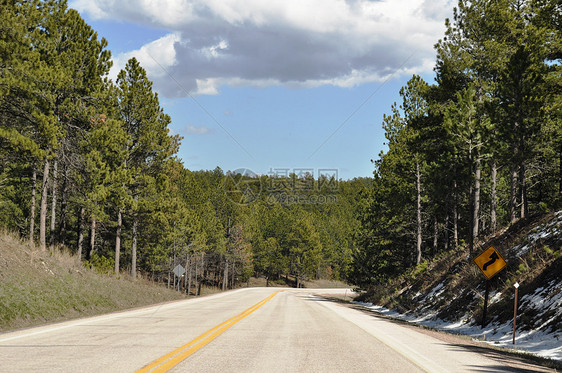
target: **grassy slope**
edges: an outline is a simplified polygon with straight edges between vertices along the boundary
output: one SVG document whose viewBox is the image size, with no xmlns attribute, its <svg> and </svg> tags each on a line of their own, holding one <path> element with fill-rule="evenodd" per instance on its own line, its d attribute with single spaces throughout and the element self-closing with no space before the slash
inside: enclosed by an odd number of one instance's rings
<svg viewBox="0 0 562 373">
<path fill-rule="evenodd" d="M 503 255 L 509 265 L 490 281 L 490 299 L 488 311 L 488 321 L 505 322 L 513 318 L 513 306 L 514 282 L 520 282 L 519 299 L 528 294 L 543 292 L 546 300 L 562 291 L 562 211 L 524 220 L 481 243 L 479 253 L 492 244 Z M 440 319 L 455 321 L 463 319 L 472 319 L 477 324 L 481 319 L 485 283 L 483 275 L 470 258 L 467 250 L 442 254 L 438 259 L 420 266 L 414 271 L 389 284 L 380 285 L 371 289 L 360 297 L 362 300 L 404 313 L 422 314 L 433 313 Z M 541 330 L 562 330 L 562 313 L 557 309 L 543 309 L 549 305 L 545 301 L 545 306 L 538 304 L 526 304 L 519 308 L 518 319 L 518 330 L 531 330 L 540 326 Z M 528 252 L 521 249 L 527 246 Z"/>
<path fill-rule="evenodd" d="M 178 293 L 156 285 L 152 285 L 142 280 L 132 281 L 99 274 L 92 270 L 82 267 L 77 258 L 58 250 L 43 252 L 5 233 L 0 233 L 0 331 L 32 326 L 48 322 L 65 320 L 173 300 L 186 298 Z"/>
</svg>

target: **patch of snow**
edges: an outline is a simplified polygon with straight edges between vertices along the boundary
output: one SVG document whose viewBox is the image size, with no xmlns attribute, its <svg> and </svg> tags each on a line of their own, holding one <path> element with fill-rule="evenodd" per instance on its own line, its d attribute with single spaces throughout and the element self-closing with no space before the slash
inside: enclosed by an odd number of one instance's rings
<svg viewBox="0 0 562 373">
<path fill-rule="evenodd" d="M 437 297 L 445 291 L 445 287 L 443 282 L 441 282 L 434 288 L 431 291 L 428 295 L 427 298 L 432 299 L 430 298 Z"/>
<path fill-rule="evenodd" d="M 376 312 L 390 317 L 448 332 L 453 332 L 470 336 L 475 340 L 499 346 L 528 352 L 562 362 L 562 331 L 559 326 L 552 325 L 554 320 L 562 317 L 562 279 L 555 279 L 520 298 L 518 316 L 523 309 L 532 309 L 536 311 L 533 319 L 537 325 L 534 325 L 532 330 L 516 331 L 515 338 L 515 344 L 512 344 L 513 338 L 513 320 L 501 323 L 492 319 L 485 328 L 481 328 L 479 320 L 475 320 L 465 315 L 460 320 L 452 321 L 437 318 L 437 314 L 428 301 L 442 294 L 446 288 L 442 282 L 435 286 L 425 295 L 419 291 L 415 296 L 416 301 L 420 306 L 415 313 L 400 313 L 394 310 L 368 303 L 355 302 Z M 540 240 L 556 235 L 562 235 L 562 210 L 556 212 L 554 221 L 536 227 L 529 235 L 526 243 L 514 247 L 510 251 L 519 257 L 524 254 Z M 503 295 L 500 291 L 491 296 L 490 303 L 498 302 Z M 550 312 L 547 319 L 543 317 L 547 312 Z M 422 307 L 423 303 L 428 303 Z"/>
<path fill-rule="evenodd" d="M 490 304 L 492 304 L 500 301 L 502 293 L 501 292 L 497 292 L 490 298 L 489 303 Z"/>
<path fill-rule="evenodd" d="M 514 249 L 516 252 L 516 257 L 520 257 L 524 255 L 528 252 L 530 248 L 529 245 L 525 245 L 521 247 L 517 247 Z"/>
<path fill-rule="evenodd" d="M 539 330 L 526 331 L 521 333 L 516 332 L 515 345 L 512 344 L 513 336 L 513 325 L 511 321 L 501 324 L 494 322 L 489 323 L 485 328 L 481 328 L 476 320 L 465 318 L 453 322 L 436 318 L 435 313 L 429 313 L 423 316 L 416 316 L 405 314 L 401 314 L 394 310 L 390 310 L 384 307 L 362 302 L 354 302 L 384 315 L 416 324 L 422 325 L 440 330 L 462 334 L 473 337 L 473 340 L 487 343 L 497 346 L 529 352 L 537 355 L 555 360 L 562 361 L 562 338 L 560 338 L 560 331 L 550 333 Z"/>
<path fill-rule="evenodd" d="M 528 252 L 531 247 L 538 241 L 548 238 L 552 236 L 560 235 L 562 232 L 562 210 L 555 214 L 556 218 L 552 221 L 536 227 L 527 237 L 527 242 L 523 244 L 517 246 L 512 249 L 516 256 L 516 257 L 520 257 Z"/>
<path fill-rule="evenodd" d="M 425 303 L 433 298 L 437 297 L 443 293 L 446 289 L 444 285 L 444 282 L 442 282 L 437 285 L 426 295 L 419 301 L 417 302 L 421 304 Z M 422 294 L 418 292 L 418 294 L 422 295 Z M 415 296 L 418 297 L 418 295 Z"/>
</svg>

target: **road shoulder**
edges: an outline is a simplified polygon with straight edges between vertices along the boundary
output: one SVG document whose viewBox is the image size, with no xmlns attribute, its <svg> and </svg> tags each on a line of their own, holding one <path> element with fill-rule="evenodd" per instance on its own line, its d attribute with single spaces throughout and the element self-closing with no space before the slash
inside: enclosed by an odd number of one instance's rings
<svg viewBox="0 0 562 373">
<path fill-rule="evenodd" d="M 376 312 L 368 308 L 339 297 L 327 294 L 322 297 L 333 302 L 333 304 L 360 312 L 365 315 L 392 323 L 428 336 L 456 347 L 463 350 L 478 354 L 484 358 L 493 360 L 500 365 L 511 368 L 515 371 L 526 372 L 558 372 L 562 371 L 562 364 L 536 356 L 502 348 L 493 346 L 482 341 L 475 340 L 468 336 L 453 334 L 400 320 L 389 317 Z"/>
</svg>

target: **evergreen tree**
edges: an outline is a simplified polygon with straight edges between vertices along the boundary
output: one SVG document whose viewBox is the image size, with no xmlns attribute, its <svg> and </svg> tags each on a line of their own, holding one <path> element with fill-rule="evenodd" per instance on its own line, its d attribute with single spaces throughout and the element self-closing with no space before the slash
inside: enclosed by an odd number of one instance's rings
<svg viewBox="0 0 562 373">
<path fill-rule="evenodd" d="M 118 90 L 117 95 L 119 115 L 128 138 L 126 149 L 127 158 L 125 162 L 129 177 L 130 183 L 127 187 L 132 201 L 130 208 L 132 223 L 131 274 L 135 279 L 137 268 L 137 248 L 139 236 L 139 220 L 142 214 L 150 215 L 151 211 L 156 207 L 152 198 L 155 194 L 156 180 L 163 175 L 164 165 L 177 150 L 179 143 L 179 136 L 169 137 L 167 127 L 170 122 L 170 117 L 164 113 L 160 106 L 157 94 L 152 91 L 152 83 L 147 79 L 146 72 L 135 58 L 131 58 L 127 63 L 124 69 L 118 74 L 117 81 Z"/>
</svg>

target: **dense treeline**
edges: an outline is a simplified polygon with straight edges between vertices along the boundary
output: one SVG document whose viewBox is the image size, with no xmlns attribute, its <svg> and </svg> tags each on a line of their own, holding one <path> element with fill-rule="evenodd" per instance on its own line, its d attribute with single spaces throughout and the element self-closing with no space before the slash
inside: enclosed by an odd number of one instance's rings
<svg viewBox="0 0 562 373">
<path fill-rule="evenodd" d="M 6 0 L 0 9 L 0 226 L 16 231 L 44 249 L 62 244 L 76 252 L 80 259 L 106 272 L 130 272 L 133 279 L 139 272 L 157 281 L 173 281 L 172 269 L 179 264 L 188 269 L 181 285 L 196 294 L 202 284 L 227 288 L 247 280 L 252 275 L 265 276 L 268 281 L 284 277 L 296 282 L 318 277 L 345 279 L 349 273 L 353 246 L 352 233 L 359 227 L 355 212 L 361 195 L 371 180 L 339 181 L 336 177 L 312 176 L 311 172 L 288 173 L 259 176 L 243 172 L 225 172 L 221 170 L 190 172 L 175 155 L 182 139 L 169 133 L 170 117 L 164 113 L 145 71 L 136 59 L 129 60 L 114 82 L 106 78 L 112 63 L 106 42 L 63 0 L 27 1 Z"/>
<path fill-rule="evenodd" d="M 436 85 L 430 85 L 415 75 L 400 91 L 402 104 L 393 106 L 383 122 L 389 149 L 375 163 L 373 187 L 361 210 L 361 229 L 357 236 L 359 249 L 354 254 L 353 281 L 363 287 L 383 282 L 444 251 L 466 248 L 474 255 L 479 239 L 532 213 L 559 207 L 562 194 L 562 70 L 560 66 L 562 55 L 562 2 L 555 0 L 460 0 L 454 14 L 454 20 L 446 22 L 446 35 L 436 45 Z"/>
<path fill-rule="evenodd" d="M 230 288 L 256 274 L 270 281 L 284 278 L 296 284 L 311 278 L 348 279 L 363 287 L 379 283 L 443 252 L 467 247 L 474 253 L 479 239 L 530 214 L 559 206 L 562 194 L 561 57 L 562 6 L 560 1 L 532 0 L 460 1 L 443 39 L 437 43 L 436 84 L 430 85 L 415 75 L 400 91 L 402 102 L 393 106 L 383 122 L 389 149 L 376 160 L 374 178 L 342 181 L 333 176 L 313 175 L 314 170 L 284 170 L 261 176 L 246 172 L 190 171 L 175 157 L 182 138 L 168 134 L 171 118 L 165 114 L 141 64 L 132 57 L 114 82 L 106 78 L 112 63 L 106 42 L 64 0 L 28 1 L 4 0 L 0 10 L 0 226 L 14 230 L 43 248 L 66 245 L 88 264 L 108 272 L 141 273 L 157 281 L 174 281 L 172 269 L 180 263 L 187 271 L 181 285 L 197 294 L 202 284 Z"/>
</svg>

